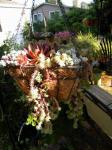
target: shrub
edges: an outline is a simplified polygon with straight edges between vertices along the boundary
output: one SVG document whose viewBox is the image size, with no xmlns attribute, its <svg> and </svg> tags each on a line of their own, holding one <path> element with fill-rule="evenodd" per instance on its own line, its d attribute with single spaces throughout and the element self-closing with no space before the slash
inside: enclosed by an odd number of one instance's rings
<svg viewBox="0 0 112 150">
<path fill-rule="evenodd" d="M 91 33 L 90 32 L 86 34 L 79 33 L 76 38 L 76 48 L 82 56 L 83 55 L 84 55 L 88 57 L 92 57 L 97 58 L 98 50 L 99 52 L 100 42 L 97 38 L 98 37 L 96 37 Z"/>
</svg>

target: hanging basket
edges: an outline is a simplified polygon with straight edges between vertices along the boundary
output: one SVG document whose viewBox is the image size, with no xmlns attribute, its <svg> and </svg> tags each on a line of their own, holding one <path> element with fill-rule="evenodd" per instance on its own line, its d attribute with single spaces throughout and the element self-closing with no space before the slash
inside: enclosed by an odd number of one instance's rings
<svg viewBox="0 0 112 150">
<path fill-rule="evenodd" d="M 74 68 L 54 68 L 56 69 L 51 69 L 47 70 L 50 77 L 49 76 L 49 80 L 45 80 L 42 84 L 48 88 L 48 92 L 51 97 L 54 97 L 60 101 L 65 101 L 70 99 L 72 95 L 74 95 L 77 89 L 79 84 L 79 80 L 77 79 L 78 73 L 78 71 Z"/>
<path fill-rule="evenodd" d="M 70 99 L 70 98 L 75 92 L 76 91 L 79 84 L 79 80 L 77 79 L 78 73 L 77 69 L 73 68 L 75 67 L 70 67 L 68 68 L 52 68 L 43 70 L 44 78 L 43 83 L 42 81 L 42 86 L 46 86 L 48 90 L 48 93 L 50 97 L 55 97 L 56 99 L 64 101 Z M 18 85 L 25 94 L 28 95 L 30 91 L 30 82 L 33 74 L 36 68 L 35 66 L 22 66 L 24 67 L 16 66 L 14 67 L 12 66 L 8 67 L 7 66 L 7 71 L 10 75 L 11 76 L 15 79 Z M 47 78 L 46 76 L 47 73 Z"/>
<path fill-rule="evenodd" d="M 30 88 L 30 80 L 33 73 L 35 69 L 35 66 L 31 65 L 33 66 L 21 66 L 23 67 L 17 66 L 8 66 L 6 69 L 7 73 L 12 77 L 13 77 L 15 81 L 16 81 L 21 90 L 27 95 L 29 94 Z"/>
</svg>

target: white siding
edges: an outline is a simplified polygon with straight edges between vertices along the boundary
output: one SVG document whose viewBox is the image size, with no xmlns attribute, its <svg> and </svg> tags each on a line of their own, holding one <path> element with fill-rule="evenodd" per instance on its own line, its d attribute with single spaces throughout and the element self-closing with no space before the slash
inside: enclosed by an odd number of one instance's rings
<svg viewBox="0 0 112 150">
<path fill-rule="evenodd" d="M 0 2 L 0 20 L 2 28 L 2 32 L 0 32 L 0 45 L 3 41 L 4 40 L 8 37 L 6 36 L 10 36 L 8 35 L 12 36 L 14 34 L 16 34 L 17 25 L 18 25 L 20 20 L 22 11 L 23 9 L 23 5 L 13 5 L 1 4 Z M 21 20 L 20 26 L 20 30 L 19 30 L 17 38 L 17 42 L 21 42 L 22 39 L 21 32 L 23 28 L 25 21 L 30 21 L 31 15 L 31 9 L 27 7 L 25 10 L 24 14 Z"/>
</svg>

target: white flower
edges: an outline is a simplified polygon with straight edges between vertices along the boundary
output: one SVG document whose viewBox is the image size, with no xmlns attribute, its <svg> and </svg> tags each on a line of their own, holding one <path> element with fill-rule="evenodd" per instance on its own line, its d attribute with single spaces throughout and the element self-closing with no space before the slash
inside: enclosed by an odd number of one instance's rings
<svg viewBox="0 0 112 150">
<path fill-rule="evenodd" d="M 5 60 L 8 59 L 7 55 L 3 55 L 5 56 L 1 56 L 3 57 L 1 58 Z"/>
<path fill-rule="evenodd" d="M 16 60 L 14 63 L 17 67 L 19 64 Z"/>
<path fill-rule="evenodd" d="M 7 54 L 7 51 L 4 51 L 4 54 Z"/>
<path fill-rule="evenodd" d="M 49 68 L 52 66 L 50 58 L 47 58 L 45 62 L 46 67 Z"/>
<path fill-rule="evenodd" d="M 23 55 L 26 55 L 28 53 L 25 51 L 21 51 L 22 56 Z"/>
<path fill-rule="evenodd" d="M 66 61 L 66 65 L 73 65 L 74 64 L 73 60 L 69 55 Z"/>
<path fill-rule="evenodd" d="M 62 53 L 61 57 L 63 61 L 66 61 L 68 57 L 69 56 L 65 53 Z"/>
<path fill-rule="evenodd" d="M 41 130 L 42 128 L 42 122 L 39 122 L 37 126 L 36 127 L 37 130 Z"/>
<path fill-rule="evenodd" d="M 49 122 L 51 118 L 48 114 L 45 119 L 46 122 Z"/>
<path fill-rule="evenodd" d="M 38 94 L 38 89 L 36 88 L 32 88 L 30 92 L 30 94 L 32 98 L 33 99 L 34 99 L 38 98 L 39 92 Z"/>
<path fill-rule="evenodd" d="M 5 63 L 10 64 L 10 61 L 8 60 L 5 61 L 7 62 Z"/>
<path fill-rule="evenodd" d="M 55 53 L 57 54 L 55 55 L 60 56 L 61 55 L 59 51 Z"/>
<path fill-rule="evenodd" d="M 42 74 L 39 72 L 38 72 L 35 78 L 36 81 L 40 83 L 42 80 Z"/>
<path fill-rule="evenodd" d="M 58 63 L 60 67 L 64 67 L 65 65 L 65 64 L 61 59 Z"/>
<path fill-rule="evenodd" d="M 45 62 L 40 62 L 39 64 L 38 62 L 38 67 L 41 69 L 45 69 L 46 65 L 45 67 Z"/>
<path fill-rule="evenodd" d="M 61 59 L 60 56 L 61 55 L 57 56 L 59 55 L 55 56 L 54 57 L 54 61 L 57 63 L 59 63 Z"/>
<path fill-rule="evenodd" d="M 41 62 L 45 62 L 45 55 L 41 53 L 39 55 L 39 61 Z"/>
<path fill-rule="evenodd" d="M 17 53 L 17 51 L 16 50 L 12 50 L 11 53 Z"/>
<path fill-rule="evenodd" d="M 46 115 L 44 111 L 45 110 L 41 110 L 41 112 L 39 120 L 42 122 L 44 121 Z"/>
<path fill-rule="evenodd" d="M 5 61 L 1 60 L 0 62 L 0 66 L 1 66 L 5 67 L 6 65 Z"/>
</svg>

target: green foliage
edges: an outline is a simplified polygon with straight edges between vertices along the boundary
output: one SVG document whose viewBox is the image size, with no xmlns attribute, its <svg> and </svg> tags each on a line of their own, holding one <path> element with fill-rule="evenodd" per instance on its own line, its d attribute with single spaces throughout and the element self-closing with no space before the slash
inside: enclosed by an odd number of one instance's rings
<svg viewBox="0 0 112 150">
<path fill-rule="evenodd" d="M 12 38 L 11 38 L 4 40 L 3 44 L 0 46 L 0 59 L 3 54 L 4 56 L 4 53 L 7 53 L 12 50 L 17 50 L 23 46 L 21 44 L 21 46 L 15 42 L 16 41 Z"/>
<path fill-rule="evenodd" d="M 31 41 L 33 38 L 32 30 L 31 26 L 29 22 L 25 22 L 25 24 L 23 30 L 23 36 L 25 43 L 27 41 Z"/>
<path fill-rule="evenodd" d="M 67 14 L 67 15 L 69 18 L 69 20 L 71 23 L 76 22 L 80 22 L 81 23 L 83 18 L 84 18 L 87 12 L 87 10 L 78 8 L 72 8 Z"/>
<path fill-rule="evenodd" d="M 99 51 L 100 45 L 100 41 L 96 38 L 98 37 L 96 37 L 91 33 L 90 32 L 86 34 L 79 33 L 76 38 L 76 47 L 80 54 L 84 56 L 91 57 L 97 57 L 97 55 Z"/>
<path fill-rule="evenodd" d="M 47 31 L 55 33 L 55 32 L 64 31 L 65 30 L 65 26 L 63 18 L 61 17 L 57 14 L 55 14 L 51 20 L 50 18 L 47 22 Z"/>
<path fill-rule="evenodd" d="M 78 8 L 74 8 L 70 10 L 67 14 L 69 20 L 72 30 L 72 31 L 77 32 L 81 31 L 82 32 L 86 32 L 87 31 L 86 27 L 82 24 L 82 21 L 86 15 L 87 11 L 87 10 L 82 9 Z"/>
<path fill-rule="evenodd" d="M 68 19 L 71 26 L 72 31 L 75 32 L 73 31 L 77 32 L 81 31 L 83 32 L 87 32 L 87 28 L 86 30 L 87 26 L 86 28 L 82 23 L 82 21 L 86 14 L 86 10 L 81 9 L 77 8 L 74 8 L 70 10 L 67 14 Z M 66 27 L 63 17 L 58 15 L 59 14 L 55 14 L 53 18 L 48 20 L 47 25 L 47 31 L 53 32 L 57 32 L 66 30 Z"/>
<path fill-rule="evenodd" d="M 45 31 L 44 26 L 44 22 L 38 22 L 33 24 L 34 32 L 44 32 Z"/>
<path fill-rule="evenodd" d="M 26 122 L 26 125 L 29 125 L 36 126 L 36 125 L 38 122 L 37 117 L 33 117 L 35 116 L 31 114 L 29 114 Z"/>
<path fill-rule="evenodd" d="M 85 27 L 82 23 L 78 22 L 74 22 L 72 25 L 73 30 L 77 33 L 81 31 L 83 33 L 87 33 L 88 31 L 87 27 Z"/>
<path fill-rule="evenodd" d="M 96 12 L 95 3 L 91 3 L 89 6 L 89 8 L 86 13 L 86 18 L 91 19 L 95 19 L 96 17 Z"/>
<path fill-rule="evenodd" d="M 89 28 L 82 23 L 84 22 L 82 22 L 84 18 L 95 18 L 96 14 L 95 10 L 93 6 L 91 6 L 89 10 L 82 9 L 78 8 L 72 8 L 68 13 L 67 11 L 67 15 L 70 25 L 72 31 L 77 33 L 81 31 L 83 33 L 87 33 L 90 28 Z M 47 23 L 47 31 L 52 32 L 57 32 L 66 30 L 66 27 L 63 16 L 58 16 L 60 15 L 55 14 L 53 18 L 48 20 Z M 91 30 L 94 34 L 94 31 L 96 34 L 96 27 L 92 27 Z"/>
</svg>

